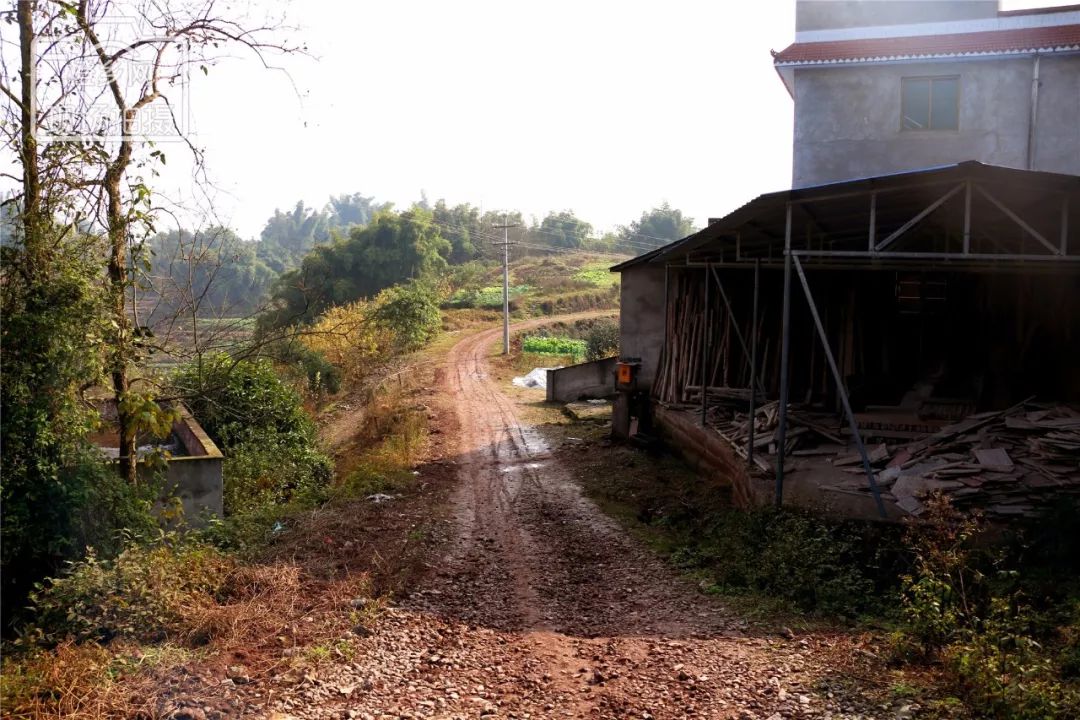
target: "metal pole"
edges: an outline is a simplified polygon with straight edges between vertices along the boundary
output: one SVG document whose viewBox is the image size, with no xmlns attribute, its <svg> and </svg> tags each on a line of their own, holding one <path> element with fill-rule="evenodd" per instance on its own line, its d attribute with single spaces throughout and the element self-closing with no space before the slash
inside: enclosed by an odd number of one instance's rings
<svg viewBox="0 0 1080 720">
<path fill-rule="evenodd" d="M 752 308 L 750 367 L 750 381 L 749 434 L 747 452 L 747 461 L 749 466 L 753 468 L 753 460 L 755 432 L 756 390 L 757 342 L 758 306 L 760 259 L 754 258 L 754 284 Z"/>
<path fill-rule="evenodd" d="M 962 245 L 962 252 L 966 255 L 970 253 L 971 245 L 971 211 L 972 189 L 971 179 L 968 179 L 965 184 L 965 195 L 964 218 Z"/>
<path fill-rule="evenodd" d="M 794 262 L 803 290 L 832 374 L 858 451 L 879 513 L 884 519 L 887 515 L 876 480 L 852 410 L 848 396 L 814 301 L 800 260 L 796 257 Z"/>
<path fill-rule="evenodd" d="M 777 508 L 783 507 L 783 488 L 789 382 L 788 375 L 790 336 L 790 301 L 792 258 L 791 244 L 792 224 L 792 206 L 788 202 L 786 210 L 785 246 L 784 255 L 784 274 L 782 312 L 782 332 L 780 382 L 779 415 L 777 432 L 778 452 L 776 475 L 775 503 Z"/>
<path fill-rule="evenodd" d="M 732 320 L 732 326 L 745 357 L 749 363 L 751 353 L 744 336 L 741 331 L 733 313 L 732 307 L 720 278 L 718 272 L 714 266 L 710 266 L 713 277 L 718 287 L 721 297 L 726 309 Z M 761 388 L 764 394 L 764 387 Z"/>
<path fill-rule="evenodd" d="M 701 349 L 701 387 L 702 391 L 701 410 L 701 424 L 704 428 L 706 424 L 707 404 L 708 356 L 710 333 L 710 274 L 708 264 L 705 268 L 705 290 L 704 295 L 705 299 L 703 335 Z"/>
</svg>

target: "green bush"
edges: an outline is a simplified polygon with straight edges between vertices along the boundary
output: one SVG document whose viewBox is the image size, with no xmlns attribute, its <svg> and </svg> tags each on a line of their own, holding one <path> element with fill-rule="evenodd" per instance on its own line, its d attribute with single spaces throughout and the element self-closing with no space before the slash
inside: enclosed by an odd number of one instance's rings
<svg viewBox="0 0 1080 720">
<path fill-rule="evenodd" d="M 19 488 L 5 478 L 3 500 L 3 571 L 5 603 L 18 603 L 5 608 L 5 615 L 16 612 L 23 607 L 26 595 L 37 581 L 60 567 L 62 562 L 81 557 L 88 547 L 94 547 L 102 557 L 112 557 L 122 549 L 125 535 L 146 537 L 157 529 L 157 521 L 151 511 L 160 486 L 147 477 L 141 485 L 129 485 L 112 463 L 106 461 L 97 449 L 88 446 L 76 451 L 68 466 L 60 469 L 55 480 L 39 482 L 28 488 Z"/>
<path fill-rule="evenodd" d="M 687 569 L 705 569 L 720 591 L 752 591 L 785 601 L 804 611 L 815 611 L 827 614 L 853 616 L 874 608 L 878 601 L 875 590 L 876 559 L 867 556 L 867 549 L 858 531 L 844 524 L 830 522 L 796 511 L 722 509 L 712 514 L 709 522 L 673 554 L 673 560 Z M 697 524 L 692 520 L 668 516 L 657 522 L 688 528 Z"/>
<path fill-rule="evenodd" d="M 191 411 L 216 444 L 225 449 L 250 439 L 269 435 L 280 436 L 298 445 L 309 445 L 315 442 L 315 426 L 303 409 L 299 396 L 279 378 L 269 360 L 247 360 L 235 359 L 224 353 L 205 356 L 201 362 L 192 362 L 179 369 L 171 381 L 175 390 L 185 398 Z"/>
<path fill-rule="evenodd" d="M 619 350 L 619 326 L 617 322 L 610 320 L 601 320 L 594 323 L 585 334 L 585 358 L 589 361 L 599 360 L 617 355 Z"/>
<path fill-rule="evenodd" d="M 162 640 L 184 631 L 186 618 L 220 591 L 232 564 L 226 557 L 209 545 L 166 536 L 154 544 L 132 544 L 113 560 L 101 559 L 91 550 L 83 560 L 71 563 L 66 572 L 41 584 L 31 597 L 36 623 L 28 637 L 48 645 L 66 639 L 104 641 L 119 637 L 151 642 Z"/>
<path fill-rule="evenodd" d="M 424 283 L 413 282 L 403 285 L 398 285 L 383 291 L 374 299 L 377 306 L 373 317 L 378 325 L 392 332 L 394 336 L 395 350 L 399 352 L 410 352 L 419 349 L 436 336 L 441 328 L 441 316 L 436 292 Z"/>
<path fill-rule="evenodd" d="M 931 500 L 925 523 L 910 526 L 907 537 L 914 560 L 912 571 L 902 577 L 903 627 L 895 642 L 896 650 L 906 659 L 911 657 L 941 659 L 950 673 L 945 678 L 976 715 L 1010 720 L 1068 718 L 1080 716 L 1080 688 L 1067 682 L 1071 635 L 1075 630 L 1076 617 L 1064 628 L 1065 644 L 1057 655 L 1045 646 L 1058 640 L 1052 602 L 1041 613 L 1033 607 L 1024 591 L 1025 574 L 1018 570 L 1017 557 L 1010 557 L 1006 547 L 986 547 L 980 518 L 958 512 L 943 498 Z M 1040 549 L 1027 546 L 1032 555 L 1038 555 Z"/>
<path fill-rule="evenodd" d="M 279 379 L 269 361 L 236 360 L 222 354 L 205 357 L 202 363 L 185 366 L 172 378 L 177 391 L 190 398 L 189 405 L 204 428 L 225 454 L 224 473 L 224 498 L 226 514 L 251 513 L 262 505 L 277 505 L 297 499 L 318 499 L 328 485 L 332 475 L 332 463 L 318 448 L 315 425 L 304 410 L 297 394 Z"/>
<path fill-rule="evenodd" d="M 322 500 L 332 477 L 333 468 L 329 458 L 311 446 L 298 446 L 271 435 L 240 443 L 231 447 L 224 463 L 224 508 L 227 516 L 252 512 L 265 505 L 279 506 L 294 499 L 312 503 Z"/>
<path fill-rule="evenodd" d="M 329 361 L 323 353 L 308 347 L 294 336 L 275 343 L 268 350 L 277 362 L 295 369 L 298 374 L 306 380 L 307 392 L 317 395 L 324 392 L 333 395 L 339 392 L 341 387 L 341 371 Z"/>
</svg>

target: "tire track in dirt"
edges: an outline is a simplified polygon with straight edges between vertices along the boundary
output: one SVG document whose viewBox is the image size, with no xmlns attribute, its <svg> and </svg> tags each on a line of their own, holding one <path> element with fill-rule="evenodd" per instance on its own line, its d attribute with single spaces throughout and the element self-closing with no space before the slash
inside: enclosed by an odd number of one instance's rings
<svg viewBox="0 0 1080 720">
<path fill-rule="evenodd" d="M 741 636 L 746 623 L 696 588 L 635 541 L 582 494 L 564 460 L 550 450 L 538 430 L 521 421 L 515 405 L 488 375 L 488 356 L 500 329 L 470 335 L 454 345 L 437 375 L 441 454 L 431 460 L 440 473 L 453 467 L 447 551 L 397 604 L 383 612 L 375 629 L 348 640 L 356 655 L 320 667 L 295 684 L 277 678 L 260 687 L 242 686 L 230 691 L 247 698 L 245 707 L 265 707 L 271 720 L 430 718 L 593 718 L 779 720 L 786 717 L 843 720 L 899 717 L 890 708 L 865 701 L 850 680 L 876 672 L 858 638 L 833 632 L 790 638 Z M 516 325 L 517 331 L 552 321 L 547 318 Z"/>
</svg>

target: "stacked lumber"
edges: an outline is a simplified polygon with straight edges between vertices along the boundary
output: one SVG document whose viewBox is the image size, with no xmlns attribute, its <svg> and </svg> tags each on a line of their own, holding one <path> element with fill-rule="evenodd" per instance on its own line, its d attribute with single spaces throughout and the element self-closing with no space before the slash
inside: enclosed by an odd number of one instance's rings
<svg viewBox="0 0 1080 720">
<path fill-rule="evenodd" d="M 1035 517 L 1063 498 L 1080 497 L 1080 412 L 1070 406 L 1040 404 L 1026 401 L 1006 410 L 974 414 L 949 425 L 925 425 L 934 432 L 914 432 L 920 421 L 898 417 L 886 423 L 887 414 L 862 413 L 857 418 L 875 479 L 885 498 L 911 515 L 921 515 L 927 495 L 938 492 L 947 495 L 957 507 L 983 510 L 990 518 Z M 850 480 L 824 487 L 831 491 L 869 496 L 870 492 L 861 457 L 850 443 L 850 433 L 839 416 L 796 405 L 789 405 L 785 469 L 796 469 L 791 463 L 802 460 L 824 464 L 851 475 Z M 710 396 L 707 424 L 730 444 L 739 456 L 746 459 L 751 421 L 740 390 L 706 389 Z M 755 467 L 766 473 L 774 473 L 778 456 L 777 433 L 780 406 L 774 400 L 757 407 L 753 418 Z M 700 397 L 700 386 L 691 386 L 690 390 Z M 694 404 L 681 406 L 695 412 Z"/>
<path fill-rule="evenodd" d="M 882 443 L 885 452 L 873 459 L 879 486 L 889 491 L 886 497 L 910 514 L 918 516 L 924 511 L 923 501 L 931 493 L 944 493 L 957 507 L 980 508 L 991 518 L 1036 517 L 1064 498 L 1080 497 L 1080 412 L 1066 405 L 1044 405 L 1026 401 L 1005 411 L 974 414 L 923 439 L 890 450 Z M 869 493 L 864 477 L 829 488 L 842 492 Z M 833 466 L 844 464 L 834 459 Z M 861 467 L 852 470 L 861 474 Z"/>
</svg>

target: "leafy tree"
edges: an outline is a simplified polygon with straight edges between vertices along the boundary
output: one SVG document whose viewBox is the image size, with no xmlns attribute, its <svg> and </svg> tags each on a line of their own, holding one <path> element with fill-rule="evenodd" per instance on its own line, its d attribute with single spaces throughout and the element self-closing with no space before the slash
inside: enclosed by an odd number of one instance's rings
<svg viewBox="0 0 1080 720">
<path fill-rule="evenodd" d="M 543 239 L 545 243 L 560 247 L 575 248 L 582 248 L 592 231 L 592 225 L 576 217 L 570 210 L 557 213 L 549 213 L 542 221 L 537 232 Z"/>
<path fill-rule="evenodd" d="M 409 352 L 420 348 L 439 332 L 441 321 L 437 295 L 431 287 L 421 282 L 411 282 L 406 284 L 392 287 L 381 292 L 374 303 L 376 307 L 373 317 L 377 323 L 392 332 L 396 351 Z"/>
<path fill-rule="evenodd" d="M 299 323 L 311 323 L 327 308 L 376 295 L 379 291 L 406 280 L 431 276 L 445 271 L 452 248 L 432 222 L 431 213 L 415 207 L 402 213 L 384 211 L 376 215 L 371 224 L 365 227 L 353 227 L 347 237 L 325 246 L 319 246 L 306 256 L 298 269 L 282 274 L 274 284 L 272 292 L 272 308 L 260 318 L 260 329 L 280 328 Z"/>
<path fill-rule="evenodd" d="M 665 201 L 661 205 L 643 213 L 641 217 L 627 226 L 620 227 L 615 245 L 617 249 L 637 254 L 641 253 L 645 247 L 659 247 L 692 234 L 695 230 L 692 219 L 683 216 L 681 211 L 672 207 Z"/>
<path fill-rule="evenodd" d="M 346 229 L 354 225 L 367 225 L 378 212 L 391 209 L 391 203 L 378 203 L 374 201 L 374 197 L 366 197 L 358 193 L 331 196 L 328 207 L 330 213 L 329 222 L 331 226 Z"/>
<path fill-rule="evenodd" d="M 228 228 L 212 227 L 199 231 L 175 230 L 155 235 L 148 244 L 153 261 L 147 288 L 161 301 L 154 313 L 156 319 L 185 310 L 199 317 L 233 317 L 247 315 L 255 311 L 267 296 L 276 273 L 258 256 L 255 243 L 243 241 Z"/>
<path fill-rule="evenodd" d="M 304 256 L 317 245 L 330 241 L 330 217 L 327 213 L 306 207 L 303 201 L 299 201 L 291 212 L 276 210 L 262 231 L 258 252 L 259 258 L 276 272 L 281 273 L 296 267 Z"/>
<path fill-rule="evenodd" d="M 451 244 L 452 249 L 447 261 L 455 265 L 465 263 L 476 258 L 481 253 L 484 242 L 480 212 L 478 208 L 468 203 L 460 204 L 452 207 L 448 206 L 445 200 L 439 199 L 432 210 L 432 216 L 440 232 Z"/>
</svg>

